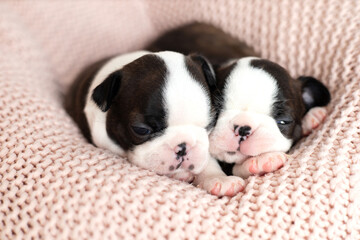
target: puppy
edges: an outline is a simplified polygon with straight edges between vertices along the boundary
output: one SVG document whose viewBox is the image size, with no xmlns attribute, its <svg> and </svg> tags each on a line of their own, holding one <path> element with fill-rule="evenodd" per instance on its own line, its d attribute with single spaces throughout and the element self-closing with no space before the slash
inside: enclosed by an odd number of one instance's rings
<svg viewBox="0 0 360 240">
<path fill-rule="evenodd" d="M 91 66 L 79 76 L 71 88 L 65 102 L 65 108 L 80 128 L 85 137 L 91 142 L 97 146 L 127 157 L 129 161 L 138 166 L 154 171 L 159 174 L 170 176 L 183 181 L 191 181 L 194 175 L 200 173 L 207 164 L 210 156 L 208 152 L 209 145 L 208 134 L 215 124 L 215 112 L 211 97 L 211 89 L 215 87 L 215 78 L 211 65 L 202 57 L 198 55 L 185 56 L 179 53 L 171 52 L 163 52 L 153 53 L 145 51 L 139 51 L 118 56 L 101 61 Z"/>
<path fill-rule="evenodd" d="M 215 95 L 217 112 L 217 123 L 210 135 L 210 152 L 212 156 L 222 162 L 223 169 L 230 169 L 231 173 L 244 179 L 253 174 L 261 174 L 274 171 L 282 166 L 287 158 L 286 152 L 300 139 L 303 134 L 307 134 L 321 123 L 326 115 L 325 109 L 316 106 L 326 106 L 330 100 L 330 94 L 326 87 L 319 81 L 311 77 L 292 78 L 284 68 L 277 64 L 268 60 L 259 58 L 253 50 L 216 27 L 202 23 L 192 23 L 170 31 L 161 36 L 148 47 L 152 50 L 170 50 L 187 54 L 193 52 L 199 53 L 207 57 L 214 66 L 217 79 L 218 92 L 214 91 Z M 202 186 L 213 194 L 221 196 L 225 195 L 232 196 L 243 188 L 243 183 L 240 179 L 226 177 L 216 161 L 212 159 L 204 171 L 197 176 L 196 183 Z"/>
</svg>

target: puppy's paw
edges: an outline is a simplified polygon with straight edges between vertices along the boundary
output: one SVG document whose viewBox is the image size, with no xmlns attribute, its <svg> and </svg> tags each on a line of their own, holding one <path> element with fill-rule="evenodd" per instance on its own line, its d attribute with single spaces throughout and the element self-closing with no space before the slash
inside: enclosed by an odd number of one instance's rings
<svg viewBox="0 0 360 240">
<path fill-rule="evenodd" d="M 316 107 L 311 109 L 310 109 L 303 118 L 302 121 L 302 125 L 303 135 L 306 136 L 310 134 L 312 130 L 317 128 L 325 119 L 327 115 L 327 113 L 326 108 L 322 107 Z"/>
<path fill-rule="evenodd" d="M 270 153 L 265 153 L 258 156 L 253 157 L 249 158 L 244 162 L 241 164 L 235 165 L 233 168 L 233 174 L 240 177 L 245 178 L 249 177 L 250 175 L 267 173 L 272 172 L 282 167 L 287 159 L 287 155 L 285 153 L 281 152 L 272 152 Z"/>
<path fill-rule="evenodd" d="M 188 172 L 178 172 L 180 173 L 176 173 L 174 174 L 168 175 L 168 177 L 176 179 L 181 181 L 188 182 L 192 182 L 194 178 L 194 175 L 192 173 Z"/>
<path fill-rule="evenodd" d="M 244 190 L 245 185 L 245 181 L 243 179 L 236 176 L 218 176 L 211 178 L 206 178 L 197 185 L 207 191 L 213 195 L 219 196 L 227 196 L 231 197 Z"/>
</svg>

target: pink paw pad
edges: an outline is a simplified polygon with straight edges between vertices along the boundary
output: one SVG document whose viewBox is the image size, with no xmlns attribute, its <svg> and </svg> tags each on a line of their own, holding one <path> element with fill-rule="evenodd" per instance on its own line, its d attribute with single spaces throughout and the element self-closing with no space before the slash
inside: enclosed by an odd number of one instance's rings
<svg viewBox="0 0 360 240">
<path fill-rule="evenodd" d="M 235 195 L 235 185 L 233 184 L 231 184 L 231 187 L 225 192 L 225 196 L 230 196 L 230 197 Z"/>
<path fill-rule="evenodd" d="M 244 188 L 243 184 L 239 181 L 239 182 L 236 183 L 238 184 L 232 183 L 231 185 L 225 193 L 224 195 L 229 197 L 233 197 L 234 196 L 239 192 L 240 192 L 244 190 Z"/>
<path fill-rule="evenodd" d="M 313 112 L 313 113 L 315 116 L 319 121 L 323 121 L 325 118 L 327 114 L 325 109 L 320 108 Z"/>
<path fill-rule="evenodd" d="M 259 172 L 259 169 L 258 168 L 256 159 L 252 159 L 254 160 L 251 160 L 249 168 L 249 172 L 253 174 L 255 174 Z"/>
<path fill-rule="evenodd" d="M 319 127 L 319 126 L 325 119 L 327 115 L 326 109 L 323 107 L 317 107 L 310 109 L 308 113 L 307 112 L 302 121 L 303 135 L 305 135 L 305 136 L 311 133 L 311 131 Z"/>
<path fill-rule="evenodd" d="M 317 118 L 313 117 L 311 119 L 311 128 L 314 129 L 318 127 L 319 126 L 319 122 Z"/>
<path fill-rule="evenodd" d="M 267 162 L 264 163 L 262 167 L 263 169 L 263 171 L 267 172 L 271 172 L 273 168 L 272 166 L 273 164 L 273 159 L 270 157 Z"/>
<path fill-rule="evenodd" d="M 217 175 L 202 176 L 202 178 L 195 178 L 195 184 L 213 195 L 220 197 L 225 196 L 231 197 L 237 195 L 240 191 L 244 190 L 245 182 L 243 179 L 236 176 L 227 176 L 224 174 L 219 175 L 221 176 Z"/>
<path fill-rule="evenodd" d="M 220 193 L 221 188 L 221 184 L 220 183 L 216 183 L 214 187 L 211 191 L 211 194 L 214 195 L 219 195 Z"/>
<path fill-rule="evenodd" d="M 280 154 L 273 157 L 269 157 L 268 161 L 264 163 L 262 167 L 264 172 L 270 172 L 278 169 L 283 166 L 284 163 L 286 158 L 284 155 L 283 155 Z"/>
</svg>

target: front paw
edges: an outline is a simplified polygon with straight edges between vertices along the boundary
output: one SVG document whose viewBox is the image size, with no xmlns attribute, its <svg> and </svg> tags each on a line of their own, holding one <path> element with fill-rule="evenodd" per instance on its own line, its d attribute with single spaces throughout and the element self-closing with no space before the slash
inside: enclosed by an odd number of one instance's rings
<svg viewBox="0 0 360 240">
<path fill-rule="evenodd" d="M 272 152 L 268 153 L 265 153 L 258 156 L 248 158 L 248 159 L 240 165 L 235 165 L 233 168 L 233 174 L 237 176 L 239 176 L 246 179 L 247 178 L 251 175 L 258 174 L 260 174 L 272 172 L 282 167 L 287 159 L 288 156 L 285 153 L 281 152 Z"/>
<path fill-rule="evenodd" d="M 194 178 L 194 175 L 190 172 L 181 172 L 177 173 L 168 175 L 168 177 L 179 180 L 185 182 L 192 182 Z"/>
<path fill-rule="evenodd" d="M 236 176 L 215 176 L 217 177 L 213 177 L 204 179 L 198 183 L 198 187 L 202 188 L 207 191 L 213 195 L 218 196 L 227 196 L 231 197 L 244 190 L 245 185 L 245 181 L 243 179 Z"/>
</svg>

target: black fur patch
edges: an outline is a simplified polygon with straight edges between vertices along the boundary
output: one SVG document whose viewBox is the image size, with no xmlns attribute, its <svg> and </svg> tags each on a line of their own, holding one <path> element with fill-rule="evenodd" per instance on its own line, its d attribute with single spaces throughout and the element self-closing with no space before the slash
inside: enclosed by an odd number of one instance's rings
<svg viewBox="0 0 360 240">
<path fill-rule="evenodd" d="M 228 176 L 229 176 L 233 175 L 232 170 L 235 164 L 236 163 L 227 163 L 222 161 L 218 161 L 219 164 L 224 173 Z"/>
<path fill-rule="evenodd" d="M 105 112 L 109 109 L 120 87 L 121 81 L 121 71 L 119 70 L 112 73 L 99 85 L 93 90 L 92 98 L 102 111 Z"/>
<path fill-rule="evenodd" d="M 327 88 L 318 80 L 312 77 L 308 76 L 302 76 L 297 79 L 300 80 L 302 84 L 302 90 L 303 100 L 305 105 L 306 111 L 316 106 L 325 106 L 330 102 L 331 98 L 330 94 Z M 306 94 L 308 98 L 304 98 L 304 94 Z"/>
<path fill-rule="evenodd" d="M 167 127 L 167 120 L 166 111 L 164 108 L 162 91 L 164 86 L 167 73 L 166 65 L 162 59 L 157 56 L 152 54 L 148 54 L 126 65 L 122 69 L 122 83 L 118 93 L 115 98 L 111 107 L 108 112 L 106 126 L 109 137 L 119 144 L 125 150 L 133 149 L 133 147 L 163 134 L 163 130 Z M 140 123 L 149 126 L 152 130 L 151 134 L 143 136 L 139 136 L 132 130 L 132 126 Z"/>
</svg>

